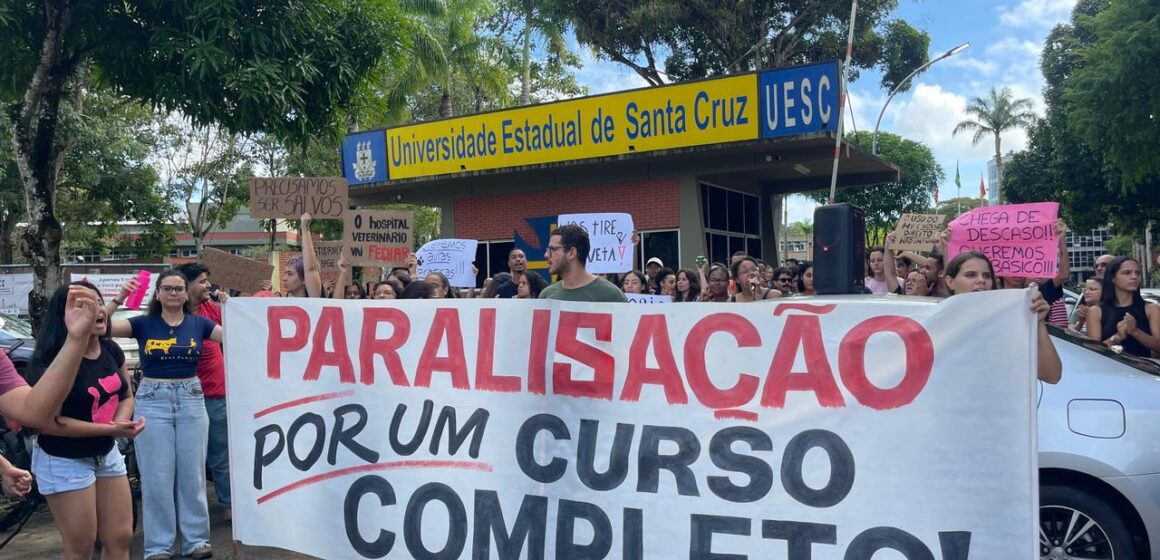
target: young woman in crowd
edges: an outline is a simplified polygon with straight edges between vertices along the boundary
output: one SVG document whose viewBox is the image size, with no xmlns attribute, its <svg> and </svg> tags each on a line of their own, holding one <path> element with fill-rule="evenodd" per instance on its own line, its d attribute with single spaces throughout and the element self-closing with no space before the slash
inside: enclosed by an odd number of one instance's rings
<svg viewBox="0 0 1160 560">
<path fill-rule="evenodd" d="M 985 255 L 975 250 L 959 254 L 946 265 L 945 283 L 949 296 L 971 292 L 995 290 L 995 278 L 991 262 Z M 1048 333 L 1044 320 L 1050 308 L 1038 290 L 1034 290 L 1030 307 L 1030 311 L 1038 316 L 1037 331 L 1038 379 L 1053 384 L 1059 381 L 1062 369 L 1062 364 Z"/>
<path fill-rule="evenodd" d="M 875 294 L 899 293 L 902 280 L 896 276 L 896 272 L 893 253 L 880 246 L 869 248 L 867 255 L 867 266 L 868 274 L 864 280 L 865 287 Z"/>
<path fill-rule="evenodd" d="M 805 261 L 798 266 L 797 279 L 797 291 L 795 295 L 808 296 L 816 295 L 814 284 L 814 270 L 812 261 Z"/>
<path fill-rule="evenodd" d="M 154 299 L 149 303 L 147 314 L 126 320 L 112 321 L 111 336 L 136 339 L 141 349 L 140 366 L 144 376 L 136 393 L 137 418 L 149 418 L 149 427 L 136 440 L 136 455 L 142 479 L 142 515 L 144 531 L 144 556 L 146 560 L 168 560 L 179 528 L 181 536 L 180 555 L 199 559 L 212 557 L 205 475 L 209 420 L 196 370 L 204 339 L 222 343 L 222 328 L 207 318 L 187 313 L 188 289 L 186 278 L 180 271 L 171 269 L 157 276 Z M 128 287 L 135 289 L 136 280 L 130 280 Z"/>
<path fill-rule="evenodd" d="M 1145 302 L 1140 294 L 1141 268 L 1137 261 L 1129 257 L 1118 257 L 1108 264 L 1103 277 L 1100 304 L 1089 308 L 1086 321 L 1088 337 L 1108 344 L 1121 346 L 1124 353 L 1149 358 L 1155 353 L 1160 353 L 1160 306 Z"/>
<path fill-rule="evenodd" d="M 1091 308 L 1099 306 L 1102 294 L 1102 280 L 1097 277 L 1091 277 L 1085 281 L 1084 287 L 1081 300 L 1077 305 L 1074 312 L 1074 318 L 1068 327 L 1072 330 L 1083 333 L 1087 332 L 1086 320 L 1088 312 Z"/>
<path fill-rule="evenodd" d="M 642 271 L 634 270 L 625 274 L 621 282 L 622 291 L 626 294 L 647 294 L 648 281 Z"/>
<path fill-rule="evenodd" d="M 538 299 L 540 292 L 547 287 L 547 283 L 541 275 L 533 272 L 523 274 L 518 282 L 516 299 Z"/>
<path fill-rule="evenodd" d="M 371 294 L 371 299 L 382 300 L 390 300 L 397 299 L 399 294 L 403 291 L 401 286 L 397 285 L 388 280 L 380 282 L 374 284 Z"/>
<path fill-rule="evenodd" d="M 734 302 L 751 302 L 780 297 L 782 293 L 777 290 L 765 287 L 764 280 L 760 275 L 756 261 L 752 257 L 742 256 L 733 260 L 731 267 L 732 276 L 734 280 L 735 292 L 729 301 Z"/>
<path fill-rule="evenodd" d="M 102 559 L 128 560 L 133 530 L 132 504 L 124 459 L 113 438 L 135 438 L 144 429 L 144 419 L 132 421 L 134 401 L 123 353 L 108 337 L 108 318 L 101 308 L 91 329 L 71 388 L 54 420 L 41 426 L 33 452 L 32 467 L 41 494 L 45 495 L 62 540 L 64 560 L 91 560 L 96 539 L 103 543 Z M 74 286 L 89 290 L 100 300 L 99 290 L 87 282 L 75 282 L 56 290 L 49 302 L 29 370 L 29 381 L 36 386 L 65 349 L 71 334 L 66 325 L 69 292 Z"/>
<path fill-rule="evenodd" d="M 708 267 L 704 275 L 706 280 L 702 290 L 700 301 L 705 302 L 727 302 L 731 300 L 729 292 L 729 287 L 730 277 L 729 270 L 723 263 L 712 263 L 711 265 L 705 264 Z"/>
<path fill-rule="evenodd" d="M 920 269 L 916 269 L 909 272 L 906 279 L 904 293 L 913 296 L 930 296 L 930 284 L 924 271 Z"/>
<path fill-rule="evenodd" d="M 656 283 L 658 291 L 658 295 L 662 295 L 675 296 L 677 280 L 673 270 L 663 266 L 656 274 Z"/>
<path fill-rule="evenodd" d="M 436 289 L 430 284 L 424 281 L 416 281 L 410 283 L 403 291 L 399 299 L 436 299 Z"/>
<path fill-rule="evenodd" d="M 688 268 L 681 268 L 676 275 L 675 292 L 673 298 L 673 302 L 694 302 L 699 301 L 701 290 L 699 275 L 696 271 Z"/>
<path fill-rule="evenodd" d="M 322 297 L 323 293 L 319 264 L 313 244 L 313 239 L 310 233 L 310 226 L 312 222 L 312 216 L 308 212 L 300 217 L 300 236 L 302 248 L 302 254 L 289 260 L 285 269 L 282 274 L 282 287 L 287 297 Z"/>
<path fill-rule="evenodd" d="M 458 297 L 457 291 L 450 286 L 450 282 L 445 275 L 439 272 L 430 272 L 423 280 L 432 287 L 433 291 L 432 299 L 453 299 Z"/>
<path fill-rule="evenodd" d="M 91 289 L 81 286 L 68 286 L 62 315 L 64 328 L 67 332 L 59 350 L 34 387 L 30 387 L 16 370 L 6 353 L 0 352 L 0 414 L 9 421 L 31 429 L 40 429 L 55 421 L 66 398 L 72 390 L 90 340 L 101 307 L 99 296 Z M 28 493 L 32 486 L 32 475 L 0 457 L 0 477 L 6 490 L 15 495 L 22 496 Z"/>
</svg>

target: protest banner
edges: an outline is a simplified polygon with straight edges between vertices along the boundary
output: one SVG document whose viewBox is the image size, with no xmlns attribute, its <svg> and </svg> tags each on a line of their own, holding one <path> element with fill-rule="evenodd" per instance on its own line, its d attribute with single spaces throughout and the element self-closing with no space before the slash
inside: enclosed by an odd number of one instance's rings
<svg viewBox="0 0 1160 560">
<path fill-rule="evenodd" d="M 416 253 L 418 278 L 423 278 L 433 272 L 439 272 L 446 276 L 452 287 L 474 287 L 476 283 L 476 274 L 473 270 L 473 263 L 478 245 L 478 240 L 460 239 L 438 239 L 427 243 Z"/>
<path fill-rule="evenodd" d="M 1029 278 L 1050 278 L 1056 274 L 1058 267 L 1058 241 L 1054 228 L 1058 215 L 1058 203 L 1053 202 L 979 207 L 952 220 L 949 227 L 948 260 L 961 252 L 974 250 L 982 253 L 990 259 L 996 276 L 1005 276 Z"/>
<path fill-rule="evenodd" d="M 907 213 L 902 216 L 896 226 L 894 232 L 897 238 L 895 242 L 891 244 L 891 249 L 898 251 L 918 251 L 922 252 L 931 251 L 933 247 L 939 240 L 939 236 L 945 228 L 946 216 L 939 214 L 913 214 Z"/>
<path fill-rule="evenodd" d="M 213 248 L 203 247 L 200 262 L 209 268 L 212 282 L 223 288 L 251 294 L 260 290 L 263 282 L 272 281 L 274 267 L 268 263 L 239 256 Z"/>
<path fill-rule="evenodd" d="M 118 274 L 92 274 L 70 273 L 70 282 L 80 281 L 84 280 L 89 282 L 96 286 L 103 298 L 107 301 L 120 295 L 120 291 L 125 282 L 130 279 L 137 278 L 139 271 L 134 271 L 130 273 Z M 143 306 L 147 306 L 148 302 L 152 301 L 155 290 L 155 285 L 151 281 L 143 299 Z M 155 280 L 156 275 L 152 276 Z"/>
<path fill-rule="evenodd" d="M 959 295 L 940 302 L 820 298 L 799 302 L 670 306 L 661 314 L 645 306 L 529 300 L 422 300 L 363 302 L 247 298 L 234 300 L 225 309 L 234 538 L 248 545 L 274 546 L 324 558 L 589 558 L 650 559 L 769 558 L 773 549 L 790 559 L 885 557 L 950 560 L 1035 557 L 1038 541 L 1034 318 L 1027 310 L 1029 292 L 1012 290 Z"/>
<path fill-rule="evenodd" d="M 343 177 L 278 177 L 272 178 L 258 177 L 250 180 L 249 184 L 250 198 L 250 215 L 256 219 L 299 219 L 304 213 L 310 213 L 314 219 L 341 219 L 348 208 L 348 184 Z"/>
<path fill-rule="evenodd" d="M 626 213 L 594 213 L 590 214 L 567 214 L 558 216 L 558 225 L 576 224 L 585 229 L 589 235 L 591 248 L 585 268 L 592 273 L 623 273 L 633 269 L 633 254 L 632 235 L 634 228 L 632 216 Z"/>
<path fill-rule="evenodd" d="M 626 293 L 625 296 L 629 303 L 643 303 L 647 304 L 668 303 L 672 303 L 672 297 L 667 295 L 635 294 L 630 294 Z"/>
<path fill-rule="evenodd" d="M 352 265 L 379 266 L 402 266 L 405 260 L 412 255 L 414 214 L 408 211 L 395 211 L 355 209 L 347 212 L 344 219 L 344 240 L 348 250 L 348 258 Z"/>
<path fill-rule="evenodd" d="M 16 315 L 28 315 L 28 297 L 33 288 L 34 277 L 33 273 L 18 273 L 14 274 L 0 274 L 0 312 Z"/>
</svg>

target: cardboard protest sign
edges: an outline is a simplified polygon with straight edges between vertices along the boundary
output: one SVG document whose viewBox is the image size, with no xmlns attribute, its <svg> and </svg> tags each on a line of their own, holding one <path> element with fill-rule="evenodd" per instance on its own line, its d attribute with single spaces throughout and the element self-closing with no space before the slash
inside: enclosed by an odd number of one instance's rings
<svg viewBox="0 0 1160 560">
<path fill-rule="evenodd" d="M 428 242 L 416 253 L 418 263 L 417 272 L 420 279 L 433 272 L 439 272 L 446 276 L 453 287 L 473 287 L 476 283 L 476 275 L 472 270 L 478 244 L 478 240 L 460 239 L 441 239 Z"/>
<path fill-rule="evenodd" d="M 632 233 L 635 229 L 631 215 L 626 213 L 594 213 L 592 214 L 567 214 L 558 216 L 558 225 L 577 224 L 589 233 L 591 248 L 585 268 L 592 273 L 623 273 L 633 269 L 633 256 Z"/>
<path fill-rule="evenodd" d="M 667 295 L 635 294 L 630 294 L 626 293 L 625 295 L 629 303 L 644 303 L 648 304 L 665 303 L 672 303 L 672 297 Z"/>
<path fill-rule="evenodd" d="M 945 228 L 946 216 L 939 214 L 913 214 L 907 213 L 902 216 L 897 225 L 894 232 L 897 238 L 896 242 L 891 244 L 891 249 L 901 251 L 930 251 L 939 240 L 939 236 Z"/>
<path fill-rule="evenodd" d="M 347 212 L 344 219 L 344 242 L 348 249 L 348 258 L 352 265 L 381 266 L 401 266 L 408 257 L 412 255 L 414 218 L 413 212 L 380 210 L 355 209 Z"/>
<path fill-rule="evenodd" d="M 130 279 L 137 278 L 139 270 L 131 273 L 119 274 L 92 274 L 70 273 L 70 282 L 86 280 L 96 286 L 103 298 L 107 301 L 120 295 L 120 291 L 125 282 Z M 142 307 L 146 307 L 153 298 L 156 286 L 154 282 L 150 282 L 145 293 L 143 300 Z M 156 279 L 155 273 L 151 278 Z"/>
<path fill-rule="evenodd" d="M 250 214 L 255 219 L 298 219 L 305 213 L 310 213 L 314 219 L 341 219 L 348 207 L 348 186 L 346 180 L 340 177 L 290 177 L 262 178 L 252 178 L 249 183 L 250 199 Z"/>
<path fill-rule="evenodd" d="M 738 558 L 798 558 L 796 543 L 810 542 L 816 558 L 878 558 L 877 550 L 902 559 L 1035 558 L 1038 543 L 1035 333 L 1026 290 L 963 294 L 939 302 L 824 298 L 753 305 L 711 304 L 667 306 L 663 314 L 648 306 L 525 300 L 411 300 L 384 302 L 244 298 L 225 306 L 225 347 L 235 539 L 249 545 L 277 546 L 322 558 L 533 558 L 704 559 L 728 552 Z"/>
<path fill-rule="evenodd" d="M 239 256 L 213 248 L 204 247 L 201 254 L 200 262 L 209 268 L 212 282 L 224 288 L 246 293 L 253 293 L 260 290 L 262 282 L 272 281 L 274 267 L 268 263 Z"/>
<path fill-rule="evenodd" d="M 1051 278 L 1057 273 L 1059 248 L 1054 226 L 1058 216 L 1058 202 L 1010 205 L 981 207 L 966 213 L 952 220 L 949 226 L 948 260 L 961 252 L 974 250 L 982 253 L 990 259 L 996 275 L 1029 278 Z"/>
<path fill-rule="evenodd" d="M 343 252 L 343 244 L 340 240 L 336 242 L 314 242 L 315 251 L 319 262 L 321 280 L 324 284 L 329 281 L 333 281 L 337 279 L 339 272 L 338 262 Z"/>
<path fill-rule="evenodd" d="M 33 273 L 18 273 L 14 274 L 0 274 L 0 312 L 18 315 L 28 314 L 28 297 L 33 288 L 34 277 Z"/>
</svg>

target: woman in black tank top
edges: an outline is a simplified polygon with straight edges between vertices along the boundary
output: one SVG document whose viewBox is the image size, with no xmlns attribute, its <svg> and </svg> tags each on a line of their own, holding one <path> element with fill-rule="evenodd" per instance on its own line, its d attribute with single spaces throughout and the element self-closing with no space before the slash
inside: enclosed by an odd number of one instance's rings
<svg viewBox="0 0 1160 560">
<path fill-rule="evenodd" d="M 1140 264 L 1130 257 L 1119 257 L 1108 265 L 1103 280 L 1103 291 L 1099 306 L 1093 306 L 1087 313 L 1088 336 L 1110 345 L 1119 345 L 1125 353 L 1149 358 L 1160 350 L 1160 307 L 1144 301 L 1140 294 Z"/>
</svg>

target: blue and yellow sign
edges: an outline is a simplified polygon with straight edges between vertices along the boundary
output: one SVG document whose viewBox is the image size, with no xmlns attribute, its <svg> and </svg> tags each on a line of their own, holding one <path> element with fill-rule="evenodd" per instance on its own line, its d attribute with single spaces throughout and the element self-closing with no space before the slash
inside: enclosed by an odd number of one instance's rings
<svg viewBox="0 0 1160 560">
<path fill-rule="evenodd" d="M 377 158 L 385 155 L 386 179 L 394 180 L 570 161 L 741 141 L 824 130 L 836 130 L 838 110 L 838 75 L 836 62 L 825 63 L 610 94 L 404 126 L 380 131 L 385 137 L 385 150 L 376 139 L 365 136 L 344 145 L 344 175 L 362 174 L 347 179 L 352 184 L 383 181 Z"/>
</svg>

